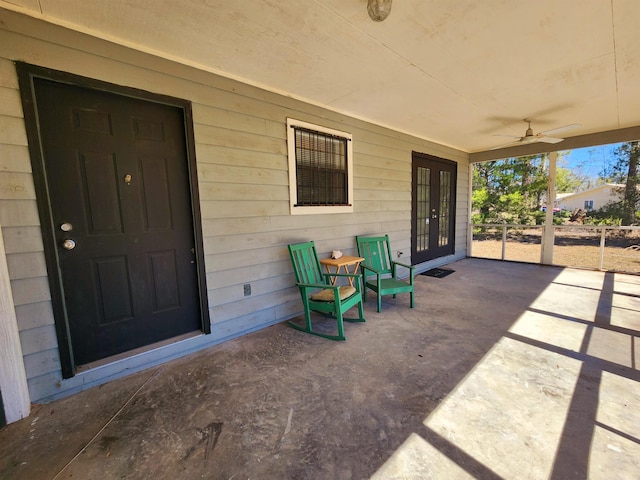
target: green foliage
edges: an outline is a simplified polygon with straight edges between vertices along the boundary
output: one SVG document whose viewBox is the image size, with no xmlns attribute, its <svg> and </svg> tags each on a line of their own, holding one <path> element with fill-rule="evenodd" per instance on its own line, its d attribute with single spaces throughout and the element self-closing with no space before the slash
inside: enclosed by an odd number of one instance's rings
<svg viewBox="0 0 640 480">
<path fill-rule="evenodd" d="M 623 199 L 619 201 L 614 201 L 610 202 L 600 209 L 589 212 L 588 216 L 584 220 L 584 224 L 620 226 L 623 225 L 623 219 L 625 204 Z M 640 211 L 637 211 L 635 217 L 635 222 L 640 224 Z"/>
<path fill-rule="evenodd" d="M 622 222 L 621 218 L 617 217 L 601 217 L 593 215 L 590 215 L 584 218 L 584 224 L 593 225 L 618 226 L 620 226 Z"/>
<path fill-rule="evenodd" d="M 577 191 L 582 184 L 583 180 L 577 176 L 569 169 L 561 167 L 558 167 L 556 173 L 556 191 L 559 193 L 571 193 Z"/>
<path fill-rule="evenodd" d="M 621 196 L 621 200 L 616 208 L 615 214 L 621 219 L 621 225 L 636 225 L 640 223 L 638 219 L 638 210 L 640 207 L 640 142 L 627 142 L 620 145 L 614 152 L 616 161 L 608 165 L 600 175 L 605 178 L 614 183 L 624 184 L 625 186 Z"/>
<path fill-rule="evenodd" d="M 543 210 L 539 210 L 535 212 L 534 211 L 533 216 L 536 225 L 542 225 L 544 222 L 546 218 L 546 214 Z"/>
<path fill-rule="evenodd" d="M 480 188 L 473 191 L 472 196 L 472 203 L 474 208 L 479 208 L 487 202 L 489 198 L 489 191 L 485 188 Z"/>
<path fill-rule="evenodd" d="M 546 194 L 548 183 L 546 168 L 547 154 L 541 154 L 475 164 L 473 169 L 472 222 L 477 223 L 542 224 L 546 221 L 546 214 L 540 210 Z M 620 145 L 614 152 L 616 161 L 610 163 L 607 172 L 603 171 L 598 183 L 618 183 L 626 186 L 621 190 L 620 201 L 612 203 L 599 211 L 589 213 L 584 223 L 612 225 L 627 225 L 640 224 L 640 174 L 638 164 L 640 160 L 640 142 L 627 142 Z M 562 166 L 562 158 L 559 157 L 556 172 L 556 191 L 561 193 L 574 192 L 584 185 L 585 180 L 571 170 Z M 553 215 L 554 225 L 568 220 L 571 211 Z"/>
<path fill-rule="evenodd" d="M 535 155 L 489 162 L 474 165 L 473 175 L 472 214 L 472 222 L 480 223 L 535 224 L 540 221 L 540 212 L 541 202 L 547 188 L 547 176 L 545 170 L 546 155 Z"/>
</svg>

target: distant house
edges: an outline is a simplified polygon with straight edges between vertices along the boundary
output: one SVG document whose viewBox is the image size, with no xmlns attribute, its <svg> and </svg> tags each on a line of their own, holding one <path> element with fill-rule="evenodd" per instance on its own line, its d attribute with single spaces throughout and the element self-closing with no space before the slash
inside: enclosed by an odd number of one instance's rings
<svg viewBox="0 0 640 480">
<path fill-rule="evenodd" d="M 606 184 L 581 192 L 566 194 L 558 194 L 556 201 L 560 209 L 565 210 L 574 211 L 575 209 L 592 210 L 600 209 L 608 203 L 620 200 L 619 188 L 624 188 L 624 184 Z"/>
</svg>

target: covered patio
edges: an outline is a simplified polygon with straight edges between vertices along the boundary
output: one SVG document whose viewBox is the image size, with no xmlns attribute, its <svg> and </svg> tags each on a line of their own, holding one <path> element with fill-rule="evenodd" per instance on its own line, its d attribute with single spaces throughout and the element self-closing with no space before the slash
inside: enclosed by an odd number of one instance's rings
<svg viewBox="0 0 640 480">
<path fill-rule="evenodd" d="M 309 479 L 542 478 L 634 478 L 640 470 L 640 371 L 640 280 L 639 276 L 468 258 L 449 265 L 456 272 L 444 278 L 416 277 L 416 309 L 409 309 L 407 296 L 384 297 L 382 313 L 376 313 L 373 300 L 366 302 L 366 323 L 346 325 L 347 342 L 335 342 L 308 335 L 279 324 L 53 403 L 34 406 L 29 417 L 0 430 L 0 477 L 4 479 L 103 478 Z"/>
</svg>

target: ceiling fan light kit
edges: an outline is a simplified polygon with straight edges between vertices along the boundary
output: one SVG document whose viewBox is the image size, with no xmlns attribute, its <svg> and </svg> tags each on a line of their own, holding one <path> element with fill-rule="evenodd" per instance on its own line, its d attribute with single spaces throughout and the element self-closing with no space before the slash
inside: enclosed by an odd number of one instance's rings
<svg viewBox="0 0 640 480">
<path fill-rule="evenodd" d="M 392 4 L 392 0 L 368 0 L 367 10 L 369 15 L 371 19 L 377 22 L 380 22 L 384 20 L 389 16 L 391 9 Z"/>
<path fill-rule="evenodd" d="M 562 138 L 550 136 L 550 134 L 554 134 L 563 131 L 580 127 L 583 125 L 579 124 L 573 124 L 560 127 L 535 134 L 534 135 L 533 130 L 531 127 L 531 121 L 527 119 L 523 120 L 529 124 L 524 136 L 520 137 L 512 135 L 494 135 L 497 136 L 501 136 L 505 137 L 516 138 L 517 140 L 491 148 L 491 150 L 495 150 L 512 146 L 523 145 L 534 143 L 546 143 L 553 144 L 561 142 L 565 139 Z"/>
</svg>

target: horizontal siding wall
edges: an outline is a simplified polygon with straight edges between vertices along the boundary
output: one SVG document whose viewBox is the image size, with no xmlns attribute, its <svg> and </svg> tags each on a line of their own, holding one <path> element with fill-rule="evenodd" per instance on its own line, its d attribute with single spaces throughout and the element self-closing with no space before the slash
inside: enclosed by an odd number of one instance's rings
<svg viewBox="0 0 640 480">
<path fill-rule="evenodd" d="M 12 61 L 17 60 L 192 101 L 207 284 L 213 334 L 185 341 L 165 354 L 167 359 L 289 318 L 302 312 L 299 294 L 293 286 L 294 281 L 286 244 L 314 239 L 322 256 L 337 248 L 348 254 L 356 254 L 355 235 L 389 233 L 394 250 L 403 252 L 404 261 L 410 261 L 411 233 L 411 156 L 412 150 L 458 161 L 456 259 L 465 255 L 468 190 L 468 155 L 464 153 L 219 76 L 142 53 L 0 9 L 0 134 L 0 218 L 7 247 L 7 257 L 32 401 L 55 398 L 162 360 L 158 355 L 126 360 L 115 366 L 62 380 L 35 196 L 15 69 Z M 290 216 L 286 132 L 287 116 L 353 134 L 354 170 L 354 212 L 350 214 Z M 251 284 L 252 295 L 244 297 L 244 284 Z"/>
</svg>

